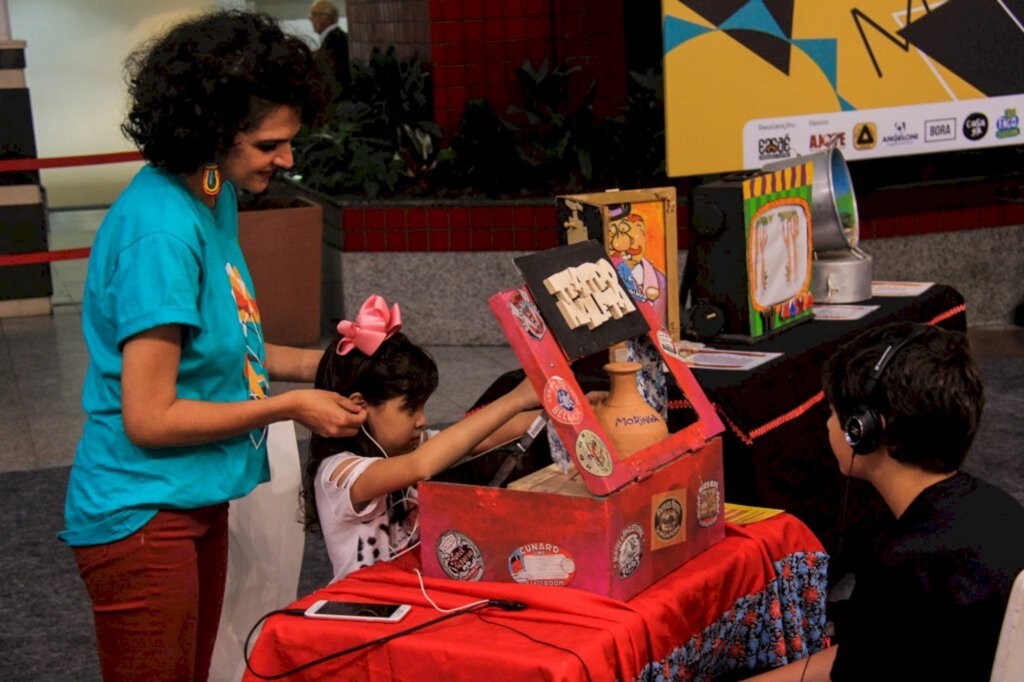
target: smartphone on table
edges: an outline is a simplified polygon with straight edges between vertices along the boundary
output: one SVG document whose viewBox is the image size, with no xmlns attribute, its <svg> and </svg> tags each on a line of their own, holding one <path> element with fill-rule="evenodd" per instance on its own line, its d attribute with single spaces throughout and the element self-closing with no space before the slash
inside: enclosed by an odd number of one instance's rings
<svg viewBox="0 0 1024 682">
<path fill-rule="evenodd" d="M 307 617 L 361 621 L 390 622 L 398 622 L 410 611 L 411 606 L 406 604 L 370 603 L 326 600 L 318 600 L 304 612 Z"/>
</svg>

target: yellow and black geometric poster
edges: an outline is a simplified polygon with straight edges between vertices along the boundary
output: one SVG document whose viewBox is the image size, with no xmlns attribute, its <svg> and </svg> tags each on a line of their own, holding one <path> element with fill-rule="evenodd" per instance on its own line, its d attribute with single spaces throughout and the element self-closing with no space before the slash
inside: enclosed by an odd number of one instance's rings
<svg viewBox="0 0 1024 682">
<path fill-rule="evenodd" d="M 662 0 L 668 174 L 678 176 L 756 168 L 772 161 L 837 146 L 849 160 L 1021 143 L 1018 111 L 1024 107 L 1024 0 Z"/>
</svg>

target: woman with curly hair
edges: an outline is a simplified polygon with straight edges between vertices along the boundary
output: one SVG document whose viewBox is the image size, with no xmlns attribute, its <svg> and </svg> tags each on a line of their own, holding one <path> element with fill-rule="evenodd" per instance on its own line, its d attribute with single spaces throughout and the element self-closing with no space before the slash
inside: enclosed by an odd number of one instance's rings
<svg viewBox="0 0 1024 682">
<path fill-rule="evenodd" d="M 227 500 L 243 496 L 269 477 L 265 438 L 269 423 L 293 418 L 326 438 L 354 436 L 366 412 L 334 392 L 309 389 L 268 396 L 269 379 L 312 382 L 321 353 L 265 344 L 251 281 L 237 238 L 236 186 L 255 193 L 265 190 L 274 172 L 292 166 L 291 141 L 303 122 L 317 118 L 325 105 L 311 52 L 299 39 L 286 36 L 270 16 L 235 11 L 206 14 L 184 22 L 130 56 L 127 66 L 131 110 L 123 127 L 148 160 L 107 214 L 93 246 L 83 300 L 83 329 L 91 359 L 81 398 L 87 416 L 69 480 L 62 537 L 72 548 L 92 602 L 102 671 L 105 679 L 200 680 L 207 678 L 223 599 L 227 559 Z"/>
</svg>

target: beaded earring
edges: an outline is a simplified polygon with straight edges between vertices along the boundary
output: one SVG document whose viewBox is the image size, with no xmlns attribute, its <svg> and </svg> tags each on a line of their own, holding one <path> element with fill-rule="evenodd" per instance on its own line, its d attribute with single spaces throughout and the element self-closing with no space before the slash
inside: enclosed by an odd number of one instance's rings
<svg viewBox="0 0 1024 682">
<path fill-rule="evenodd" d="M 221 177 L 217 164 L 211 163 L 205 165 L 203 171 L 203 191 L 206 196 L 216 197 L 221 189 Z"/>
</svg>

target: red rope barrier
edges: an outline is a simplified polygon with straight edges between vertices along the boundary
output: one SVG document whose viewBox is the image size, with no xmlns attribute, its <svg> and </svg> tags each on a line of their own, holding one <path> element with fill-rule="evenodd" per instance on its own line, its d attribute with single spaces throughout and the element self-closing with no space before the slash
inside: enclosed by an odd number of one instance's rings
<svg viewBox="0 0 1024 682">
<path fill-rule="evenodd" d="M 0 173 L 39 170 L 43 169 L 142 161 L 143 157 L 138 151 L 59 157 L 41 159 L 37 158 L 0 160 Z M 0 254 L 0 267 L 27 265 L 88 258 L 92 248 L 78 248 L 43 252 L 16 254 Z"/>
<path fill-rule="evenodd" d="M 41 252 L 17 254 L 4 254 L 0 255 L 0 267 L 7 266 L 17 266 L 69 260 L 84 259 L 88 258 L 92 248 L 86 248 L 68 249 L 45 252 Z"/>
<path fill-rule="evenodd" d="M 142 154 L 137 151 L 127 152 L 59 157 L 41 159 L 35 158 L 0 160 L 0 173 L 22 171 L 28 171 L 55 168 L 130 162 L 143 160 Z"/>
</svg>

